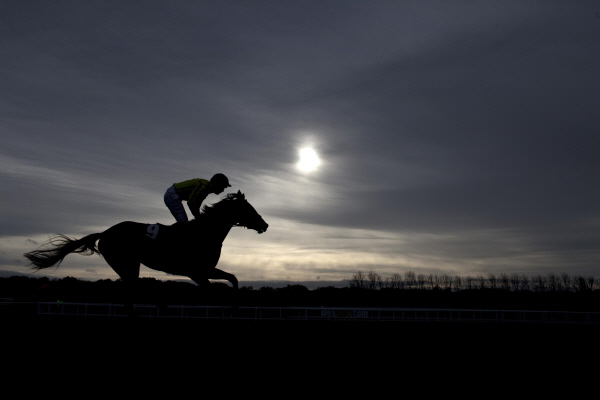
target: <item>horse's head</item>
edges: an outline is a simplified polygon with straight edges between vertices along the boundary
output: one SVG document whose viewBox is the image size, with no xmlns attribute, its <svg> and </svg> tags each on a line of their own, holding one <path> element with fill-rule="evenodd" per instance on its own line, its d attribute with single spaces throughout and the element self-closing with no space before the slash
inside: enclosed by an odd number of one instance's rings
<svg viewBox="0 0 600 400">
<path fill-rule="evenodd" d="M 221 210 L 231 218 L 234 226 L 240 226 L 255 230 L 260 234 L 266 231 L 268 227 L 268 225 L 256 211 L 252 205 L 245 199 L 245 195 L 239 191 L 236 193 L 231 193 L 218 203 L 214 204 L 212 208 Z"/>
<path fill-rule="evenodd" d="M 267 231 L 268 225 L 249 202 L 245 199 L 245 195 L 239 191 L 235 194 L 232 194 L 233 202 L 237 205 L 236 222 L 235 226 L 241 226 L 255 230 L 260 234 Z"/>
</svg>

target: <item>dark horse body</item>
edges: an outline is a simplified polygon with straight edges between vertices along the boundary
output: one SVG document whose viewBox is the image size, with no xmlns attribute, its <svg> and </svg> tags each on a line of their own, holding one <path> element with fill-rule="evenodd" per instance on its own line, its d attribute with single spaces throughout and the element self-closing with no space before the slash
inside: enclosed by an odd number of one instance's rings
<svg viewBox="0 0 600 400">
<path fill-rule="evenodd" d="M 210 284 L 209 279 L 221 279 L 229 281 L 236 290 L 239 283 L 234 275 L 216 268 L 221 252 L 222 243 L 233 226 L 242 226 L 263 233 L 269 226 L 246 200 L 244 196 L 239 190 L 237 194 L 228 194 L 224 199 L 213 205 L 204 207 L 200 218 L 184 223 L 168 226 L 160 224 L 146 224 L 128 221 L 115 225 L 103 232 L 92 234 L 78 240 L 59 235 L 52 238 L 48 243 L 52 248 L 36 250 L 25 254 L 34 269 L 38 270 L 59 265 L 67 254 L 76 253 L 87 255 L 100 253 L 125 284 L 133 284 L 139 276 L 141 264 L 153 269 L 176 275 L 187 276 L 202 287 Z"/>
</svg>

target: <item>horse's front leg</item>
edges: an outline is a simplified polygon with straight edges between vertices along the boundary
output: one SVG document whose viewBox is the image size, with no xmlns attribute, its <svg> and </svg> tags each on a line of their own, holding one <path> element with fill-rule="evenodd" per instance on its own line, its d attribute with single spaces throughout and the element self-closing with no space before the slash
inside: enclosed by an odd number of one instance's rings
<svg viewBox="0 0 600 400">
<path fill-rule="evenodd" d="M 236 277 L 232 274 L 226 272 L 216 268 L 214 268 L 208 272 L 207 278 L 210 279 L 214 279 L 225 280 L 229 281 L 232 285 L 234 289 L 238 290 L 238 281 Z"/>
<path fill-rule="evenodd" d="M 207 272 L 200 274 L 194 274 L 189 277 L 195 282 L 202 288 L 206 289 L 210 288 L 210 283 L 209 279 L 214 279 L 227 280 L 232 284 L 233 288 L 232 298 L 233 304 L 233 309 L 237 309 L 238 305 L 238 301 L 237 297 L 238 291 L 238 280 L 234 275 L 215 268 L 212 268 Z"/>
<path fill-rule="evenodd" d="M 201 289 L 206 289 L 210 288 L 211 283 L 210 282 L 207 278 L 206 276 L 191 275 L 189 276 Z"/>
<path fill-rule="evenodd" d="M 218 279 L 225 280 L 229 281 L 232 285 L 234 290 L 231 295 L 232 306 L 232 310 L 237 310 L 239 305 L 238 292 L 239 294 L 238 280 L 234 275 L 218 269 L 214 268 L 210 270 L 208 275 L 209 279 Z"/>
</svg>

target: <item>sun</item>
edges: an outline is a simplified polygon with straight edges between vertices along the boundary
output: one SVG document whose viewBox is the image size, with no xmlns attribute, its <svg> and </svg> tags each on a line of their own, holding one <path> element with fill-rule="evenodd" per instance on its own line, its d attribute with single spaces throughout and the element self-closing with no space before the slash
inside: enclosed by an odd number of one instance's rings
<svg viewBox="0 0 600 400">
<path fill-rule="evenodd" d="M 315 150 L 311 148 L 303 148 L 299 150 L 299 160 L 295 167 L 304 172 L 310 172 L 315 170 L 320 166 L 321 162 Z"/>
</svg>

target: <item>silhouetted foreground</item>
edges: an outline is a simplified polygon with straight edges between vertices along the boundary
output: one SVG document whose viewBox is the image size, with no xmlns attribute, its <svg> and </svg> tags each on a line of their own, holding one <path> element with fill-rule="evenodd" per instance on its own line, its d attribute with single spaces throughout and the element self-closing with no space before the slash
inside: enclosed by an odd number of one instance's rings
<svg viewBox="0 0 600 400">
<path fill-rule="evenodd" d="M 461 377 L 469 368 L 484 369 L 488 375 L 496 368 L 521 376 L 537 362 L 557 367 L 557 356 L 569 356 L 569 368 L 573 368 L 573 357 L 584 356 L 587 365 L 592 350 L 596 347 L 600 325 L 445 322 L 401 322 L 304 321 L 294 320 L 277 321 L 134 318 L 84 318 L 72 316 L 8 315 L 0 313 L 0 339 L 3 343 L 16 345 L 19 352 L 4 359 L 4 365 L 14 366 L 23 363 L 23 369 L 37 360 L 49 360 L 54 368 L 62 364 L 58 370 L 66 371 L 74 365 L 85 371 L 114 363 L 129 373 L 147 374 L 148 369 L 163 369 L 176 375 L 189 371 L 198 372 L 210 365 L 210 370 L 229 371 L 234 368 L 244 376 L 258 374 L 263 380 L 283 374 L 290 378 L 309 376 L 320 385 L 322 379 L 330 379 L 342 370 L 344 374 L 335 383 L 364 377 L 366 373 L 388 373 L 401 374 L 416 370 L 430 376 L 435 368 L 445 376 L 454 371 L 454 358 L 469 359 L 468 367 L 460 367 Z M 307 373 L 306 364 L 314 364 Z"/>
<path fill-rule="evenodd" d="M 152 278 L 140 278 L 136 304 L 181 305 L 231 305 L 235 301 L 241 306 L 360 307 L 438 308 L 497 309 L 508 309 L 558 311 L 600 311 L 600 289 L 579 291 L 563 290 L 530 291 L 520 290 L 514 291 L 497 288 L 467 289 L 455 290 L 435 288 L 372 289 L 354 286 L 342 288 L 326 287 L 310 290 L 301 285 L 291 285 L 281 288 L 264 287 L 257 289 L 242 286 L 234 297 L 234 290 L 226 284 L 214 283 L 207 288 L 201 288 L 191 283 L 176 281 L 162 281 Z M 61 279 L 16 277 L 0 278 L 0 298 L 11 299 L 15 301 L 54 301 L 93 303 L 122 303 L 120 296 L 123 284 L 121 280 L 110 280 L 86 281 L 68 277 Z"/>
<path fill-rule="evenodd" d="M 24 254 L 34 271 L 59 266 L 65 257 L 71 253 L 87 255 L 97 254 L 102 256 L 127 286 L 122 292 L 122 302 L 132 305 L 139 302 L 136 293 L 141 264 L 153 269 L 175 275 L 186 276 L 202 287 L 210 287 L 210 279 L 228 280 L 236 289 L 239 282 L 234 275 L 216 268 L 221 254 L 222 243 L 233 226 L 251 228 L 260 234 L 268 230 L 268 225 L 245 198 L 244 194 L 239 191 L 230 194 L 215 204 L 203 207 L 201 214 L 193 221 L 166 226 L 159 224 L 145 224 L 128 221 L 119 223 L 100 233 L 91 234 L 80 239 L 74 239 L 61 235 L 56 235 L 38 249 Z"/>
<path fill-rule="evenodd" d="M 417 371 L 428 376 L 436 373 L 446 376 L 454 371 L 455 360 L 466 358 L 472 361 L 471 377 L 479 371 L 495 379 L 494 370 L 523 376 L 536 366 L 557 368 L 560 356 L 567 357 L 569 369 L 588 363 L 600 332 L 600 325 L 574 324 L 538 324 L 470 322 L 404 322 L 400 323 L 338 320 L 302 321 L 279 321 L 134 318 L 89 318 L 7 313 L 0 310 L 0 340 L 6 344 L 16 344 L 19 351 L 10 353 L 3 363 L 21 372 L 34 362 L 51 360 L 53 368 L 66 371 L 74 365 L 86 373 L 100 366 L 119 364 L 129 374 L 135 371 L 146 374 L 150 367 L 172 371 L 179 380 L 184 369 L 196 372 L 208 365 L 210 370 L 227 371 L 237 367 L 244 376 L 258 372 L 262 379 L 282 373 L 288 377 L 306 376 L 306 362 L 311 363 L 310 374 L 318 384 L 340 372 L 336 384 L 364 376 L 368 372 L 376 374 L 393 373 L 395 377 Z M 243 287 L 238 290 L 240 306 L 350 306 L 531 309 L 583 311 L 598 310 L 599 291 L 541 293 L 504 291 L 500 289 L 461 290 L 333 288 L 327 287 L 310 291 L 304 286 L 290 285 L 280 289 L 265 287 L 258 289 Z M 118 303 L 121 281 L 101 280 L 93 282 L 69 278 L 60 279 L 12 277 L 0 279 L 0 298 L 10 298 L 16 302 L 46 301 Z M 191 283 L 141 278 L 140 284 L 141 303 L 152 304 L 161 303 L 199 305 L 204 304 L 225 305 L 231 302 L 233 289 L 225 284 L 212 284 L 208 292 Z M 457 369 L 463 378 L 469 366 Z M 188 368 L 191 359 L 195 367 Z"/>
</svg>

